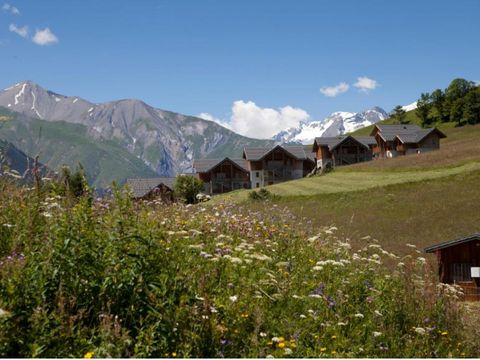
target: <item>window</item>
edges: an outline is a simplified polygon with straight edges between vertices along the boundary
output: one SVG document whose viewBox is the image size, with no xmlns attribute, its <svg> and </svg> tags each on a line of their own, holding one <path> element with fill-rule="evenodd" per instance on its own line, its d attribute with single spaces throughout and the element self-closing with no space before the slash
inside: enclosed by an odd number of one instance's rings
<svg viewBox="0 0 480 360">
<path fill-rule="evenodd" d="M 472 281 L 470 267 L 471 269 L 471 264 L 467 263 L 454 263 L 450 265 L 451 279 L 454 283 L 467 281 L 471 281 L 471 279 Z"/>
<path fill-rule="evenodd" d="M 257 189 L 258 188 L 260 187 L 260 183 L 257 182 L 256 185 Z"/>
<path fill-rule="evenodd" d="M 256 175 L 257 178 L 260 177 L 260 174 L 257 170 Z"/>
</svg>

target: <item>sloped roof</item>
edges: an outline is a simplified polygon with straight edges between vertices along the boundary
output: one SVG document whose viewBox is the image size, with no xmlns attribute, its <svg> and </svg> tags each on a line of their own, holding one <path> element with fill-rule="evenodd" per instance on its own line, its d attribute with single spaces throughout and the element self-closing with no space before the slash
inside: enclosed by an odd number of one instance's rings
<svg viewBox="0 0 480 360">
<path fill-rule="evenodd" d="M 406 124 L 404 125 L 394 125 L 376 124 L 375 126 L 379 131 L 379 135 L 386 141 L 393 141 L 397 136 L 416 136 L 418 131 L 423 130 L 417 125 Z"/>
<path fill-rule="evenodd" d="M 452 240 L 438 244 L 427 247 L 423 250 L 427 253 L 431 253 L 436 251 L 442 249 L 457 245 L 471 241 L 478 240 L 480 240 L 480 233 L 477 233 L 460 239 Z"/>
<path fill-rule="evenodd" d="M 244 156 L 246 160 L 251 161 L 255 161 L 260 160 L 263 158 L 275 149 L 279 148 L 285 151 L 291 155 L 298 160 L 302 160 L 311 159 L 311 157 L 308 151 L 306 153 L 304 145 L 285 145 L 283 146 L 277 145 L 273 147 L 244 147 Z"/>
<path fill-rule="evenodd" d="M 334 150 L 338 146 L 349 138 L 353 139 L 360 143 L 366 147 L 376 144 L 376 141 L 374 137 L 368 136 L 357 137 L 348 135 L 349 136 L 326 137 L 321 137 L 315 138 L 315 144 L 318 146 L 327 146 L 330 151 Z"/>
<path fill-rule="evenodd" d="M 241 169 L 248 172 L 248 167 L 247 163 L 245 159 L 231 159 L 227 157 L 223 159 L 205 159 L 195 160 L 193 166 L 195 169 L 197 173 L 207 172 L 209 171 L 221 163 L 225 161 L 231 161 Z"/>
<path fill-rule="evenodd" d="M 426 129 L 421 129 L 416 132 L 417 133 L 411 134 L 400 134 L 396 136 L 402 143 L 417 143 L 421 141 L 426 137 L 433 132 L 437 132 L 439 134 L 440 138 L 444 138 L 446 137 L 442 132 L 435 128 L 424 128 Z"/>
<path fill-rule="evenodd" d="M 127 184 L 131 189 L 135 198 L 140 198 L 146 195 L 152 190 L 161 184 L 165 185 L 173 191 L 176 177 L 160 177 L 158 178 L 145 178 L 127 179 Z"/>
</svg>

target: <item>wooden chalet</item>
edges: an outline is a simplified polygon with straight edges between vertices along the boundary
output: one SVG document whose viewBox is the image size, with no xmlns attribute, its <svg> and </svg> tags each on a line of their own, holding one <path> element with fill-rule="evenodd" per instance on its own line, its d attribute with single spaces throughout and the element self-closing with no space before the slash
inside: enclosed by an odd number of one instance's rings
<svg viewBox="0 0 480 360">
<path fill-rule="evenodd" d="M 350 135 L 348 136 L 326 137 L 321 137 L 315 138 L 312 150 L 315 155 L 317 169 L 329 166 L 335 167 L 336 166 L 347 165 L 372 160 L 372 152 L 377 143 L 374 137 L 367 136 L 361 137 L 355 137 Z"/>
<path fill-rule="evenodd" d="M 272 148 L 245 147 L 243 153 L 243 158 L 247 164 L 247 168 L 250 173 L 251 188 L 257 188 L 289 180 L 302 178 L 312 171 L 315 165 L 314 157 L 312 155 L 303 145 L 285 146 L 278 145 Z"/>
<path fill-rule="evenodd" d="M 375 138 L 377 145 L 373 150 L 375 158 L 388 158 L 395 157 L 400 155 L 417 154 L 434 150 L 438 150 L 440 146 L 440 139 L 447 137 L 438 128 L 422 128 L 416 125 L 392 125 L 376 124 L 370 135 Z"/>
<path fill-rule="evenodd" d="M 210 195 L 223 193 L 243 188 L 247 189 L 250 188 L 250 180 L 249 173 L 245 159 L 232 159 L 228 158 L 222 159 L 209 159 L 195 160 L 193 166 L 200 179 L 204 182 L 205 186 L 204 191 Z"/>
<path fill-rule="evenodd" d="M 460 239 L 449 241 L 428 247 L 423 250 L 427 253 L 435 253 L 437 257 L 439 269 L 439 280 L 444 283 L 460 285 L 464 290 L 466 300 L 480 300 L 480 232 L 467 237 Z"/>
<path fill-rule="evenodd" d="M 159 178 L 139 178 L 127 179 L 126 185 L 130 188 L 133 194 L 133 198 L 136 200 L 145 200 L 160 199 L 166 203 L 170 203 L 174 201 L 174 191 L 175 177 L 161 177 Z"/>
</svg>

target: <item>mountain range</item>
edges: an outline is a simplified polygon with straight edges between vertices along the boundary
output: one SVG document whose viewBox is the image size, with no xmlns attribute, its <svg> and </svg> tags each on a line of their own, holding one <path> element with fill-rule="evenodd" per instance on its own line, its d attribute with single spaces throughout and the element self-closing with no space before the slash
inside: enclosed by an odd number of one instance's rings
<svg viewBox="0 0 480 360">
<path fill-rule="evenodd" d="M 349 112 L 335 112 L 324 119 L 319 121 L 302 122 L 298 127 L 289 128 L 274 135 L 272 139 L 279 142 L 295 142 L 305 144 L 309 144 L 313 143 L 315 137 L 326 136 L 335 136 L 349 133 L 383 120 L 387 118 L 388 114 L 380 107 L 376 107 L 359 113 Z"/>
<path fill-rule="evenodd" d="M 260 140 L 248 138 L 235 133 L 211 121 L 155 108 L 139 100 L 129 99 L 96 104 L 75 96 L 66 96 L 49 91 L 30 81 L 24 81 L 0 91 L 0 117 L 0 138 L 31 157 L 40 155 L 40 161 L 52 169 L 58 169 L 64 164 L 74 167 L 80 162 L 84 167 L 91 183 L 98 187 L 106 187 L 114 180 L 122 183 L 128 177 L 171 176 L 180 173 L 192 172 L 193 158 L 239 156 L 244 146 L 266 146 L 275 144 L 274 140 Z"/>
</svg>

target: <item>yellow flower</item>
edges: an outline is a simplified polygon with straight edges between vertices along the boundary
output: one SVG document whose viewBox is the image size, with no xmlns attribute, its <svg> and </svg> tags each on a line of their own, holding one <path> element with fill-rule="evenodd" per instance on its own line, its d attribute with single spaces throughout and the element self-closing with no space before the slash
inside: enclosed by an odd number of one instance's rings
<svg viewBox="0 0 480 360">
<path fill-rule="evenodd" d="M 172 352 L 172 357 L 176 358 L 175 357 L 177 356 L 177 353 L 176 352 Z"/>
<path fill-rule="evenodd" d="M 443 336 L 447 336 L 448 335 L 448 331 L 444 331 L 440 334 Z"/>
<path fill-rule="evenodd" d="M 282 336 L 278 338 L 279 343 L 280 342 L 284 342 L 285 340 L 286 339 Z"/>
<path fill-rule="evenodd" d="M 91 359 L 93 357 L 94 353 L 95 352 L 87 352 L 84 356 L 85 359 Z"/>
<path fill-rule="evenodd" d="M 285 347 L 285 343 L 283 342 L 281 342 L 277 344 L 278 347 L 282 349 L 283 348 Z"/>
<path fill-rule="evenodd" d="M 335 340 L 337 338 L 336 335 L 332 335 L 331 338 L 333 340 Z"/>
<path fill-rule="evenodd" d="M 326 347 L 322 347 L 321 349 L 320 347 L 320 352 L 324 352 L 328 349 Z"/>
<path fill-rule="evenodd" d="M 335 355 L 336 353 L 336 351 L 334 350 L 330 352 L 332 353 L 330 354 Z"/>
</svg>

